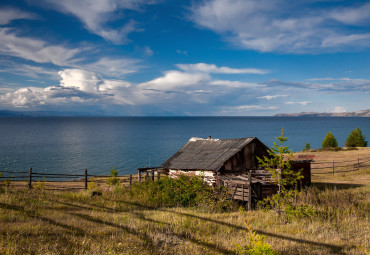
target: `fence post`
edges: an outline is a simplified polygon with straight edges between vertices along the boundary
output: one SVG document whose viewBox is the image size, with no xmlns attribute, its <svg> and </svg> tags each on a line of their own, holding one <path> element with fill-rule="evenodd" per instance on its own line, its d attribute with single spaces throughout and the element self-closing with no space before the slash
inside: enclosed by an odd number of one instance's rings
<svg viewBox="0 0 370 255">
<path fill-rule="evenodd" d="M 88 173 L 86 168 L 85 171 L 85 181 L 84 179 L 85 183 L 85 190 L 87 190 L 88 186 Z"/>
<path fill-rule="evenodd" d="M 154 181 L 154 178 L 155 172 L 156 171 L 152 170 L 152 181 Z"/>
<path fill-rule="evenodd" d="M 28 188 L 31 189 L 32 189 L 32 168 L 33 167 L 29 168 L 29 177 Z"/>
<path fill-rule="evenodd" d="M 160 174 L 157 170 L 157 178 L 159 181 L 160 177 Z"/>
<path fill-rule="evenodd" d="M 244 193 L 244 184 L 242 184 L 242 200 L 244 203 L 244 196 L 245 198 Z"/>
<path fill-rule="evenodd" d="M 141 182 L 141 170 L 138 169 L 138 182 Z"/>
<path fill-rule="evenodd" d="M 147 169 L 146 172 L 145 180 L 148 180 L 149 176 L 149 173 Z"/>
<path fill-rule="evenodd" d="M 132 176 L 130 173 L 129 180 L 129 188 L 131 191 L 132 183 Z"/>
<path fill-rule="evenodd" d="M 248 210 L 251 210 L 252 208 L 252 184 L 251 169 L 248 173 L 249 190 L 248 197 Z"/>
<path fill-rule="evenodd" d="M 334 176 L 334 159 L 332 162 L 332 173 Z"/>
</svg>

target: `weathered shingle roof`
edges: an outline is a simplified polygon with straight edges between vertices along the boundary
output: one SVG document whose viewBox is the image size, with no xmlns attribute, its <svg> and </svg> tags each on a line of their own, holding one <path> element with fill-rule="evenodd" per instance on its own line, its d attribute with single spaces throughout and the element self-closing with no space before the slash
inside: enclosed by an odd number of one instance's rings
<svg viewBox="0 0 370 255">
<path fill-rule="evenodd" d="M 254 137 L 248 137 L 250 138 L 226 139 L 209 139 L 193 138 L 189 140 L 189 142 L 170 158 L 160 166 L 166 169 L 198 170 L 209 170 L 218 171 L 226 161 L 238 152 L 254 139 L 257 139 Z"/>
</svg>

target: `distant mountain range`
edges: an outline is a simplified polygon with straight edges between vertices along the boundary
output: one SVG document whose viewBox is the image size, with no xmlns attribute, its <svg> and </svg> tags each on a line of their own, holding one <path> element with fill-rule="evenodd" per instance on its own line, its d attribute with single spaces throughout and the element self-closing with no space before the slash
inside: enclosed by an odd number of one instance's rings
<svg viewBox="0 0 370 255">
<path fill-rule="evenodd" d="M 324 113 L 310 112 L 306 112 L 287 114 L 277 114 L 273 116 L 284 117 L 370 117 L 370 110 L 362 110 L 360 111 L 349 112 L 333 113 Z"/>
<path fill-rule="evenodd" d="M 48 111 L 14 111 L 4 110 L 0 110 L 0 116 L 3 117 L 7 116 L 8 117 L 56 117 L 78 116 L 96 116 L 89 113 L 84 113 L 68 112 Z"/>
</svg>

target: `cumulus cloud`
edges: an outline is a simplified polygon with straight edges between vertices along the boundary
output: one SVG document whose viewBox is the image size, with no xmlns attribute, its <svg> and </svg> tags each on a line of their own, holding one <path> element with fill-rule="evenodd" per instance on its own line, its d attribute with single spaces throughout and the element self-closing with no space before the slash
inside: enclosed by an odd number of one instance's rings
<svg viewBox="0 0 370 255">
<path fill-rule="evenodd" d="M 370 5 L 367 3 L 350 5 L 338 2 L 341 8 L 326 6 L 319 7 L 313 3 L 320 0 L 308 1 L 292 1 L 278 0 L 274 1 L 264 0 L 208 0 L 194 5 L 192 10 L 191 19 L 199 26 L 216 32 L 222 35 L 231 42 L 243 48 L 256 50 L 264 52 L 275 52 L 300 53 L 320 51 L 330 51 L 345 48 L 362 47 L 369 48 L 370 33 L 363 33 L 362 31 L 348 25 L 356 25 L 369 29 L 369 11 Z"/>
<path fill-rule="evenodd" d="M 11 7 L 5 7 L 0 9 L 0 25 L 5 25 L 9 23 L 14 20 L 25 19 L 36 19 L 37 16 L 31 13 L 23 11 L 19 9 Z"/>
<path fill-rule="evenodd" d="M 75 69 L 66 69 L 58 72 L 58 73 L 61 78 L 59 86 L 50 86 L 45 88 L 33 87 L 20 88 L 18 90 L 6 93 L 0 97 L 1 105 L 4 105 L 19 108 L 37 109 L 41 107 L 54 106 L 68 107 L 70 105 L 81 105 L 90 104 L 95 106 L 108 104 L 109 105 L 132 105 L 135 98 L 135 92 L 132 91 L 131 87 L 131 83 L 121 80 L 111 80 L 102 78 L 100 75 L 85 70 Z"/>
<path fill-rule="evenodd" d="M 182 70 L 188 72 L 198 72 L 213 73 L 234 74 L 265 74 L 268 72 L 267 71 L 259 69 L 253 68 L 242 68 L 242 69 L 226 67 L 217 67 L 216 65 L 212 64 L 200 63 L 196 63 L 198 64 L 178 64 L 177 67 Z"/>
<path fill-rule="evenodd" d="M 18 57 L 25 59 L 34 61 L 40 63 L 52 63 L 61 66 L 70 64 L 71 60 L 82 50 L 80 49 L 69 49 L 62 46 L 54 45 L 50 45 L 46 42 L 42 40 L 35 39 L 24 37 L 20 37 L 13 32 L 8 28 L 0 28 L 0 53 L 3 54 Z"/>
<path fill-rule="evenodd" d="M 345 108 L 340 106 L 336 106 L 332 112 L 335 113 L 341 113 L 346 112 Z"/>
<path fill-rule="evenodd" d="M 45 5 L 61 12 L 74 16 L 80 20 L 87 30 L 102 37 L 108 41 L 118 44 L 122 44 L 127 42 L 127 35 L 132 32 L 137 30 L 135 21 L 131 20 L 125 21 L 126 23 L 120 28 L 114 29 L 109 26 L 109 22 L 124 18 L 124 14 L 120 13 L 120 11 L 131 10 L 140 10 L 143 5 L 152 4 L 156 1 L 134 0 L 100 0 L 98 1 L 82 0 L 77 1 L 73 0 L 41 0 Z"/>
<path fill-rule="evenodd" d="M 83 92 L 73 88 L 53 87 L 54 86 L 45 88 L 32 87 L 22 88 L 17 90 L 13 92 L 10 92 L 0 97 L 0 101 L 6 105 L 10 105 L 17 108 L 22 108 L 37 109 L 41 106 L 48 105 L 67 105 L 74 102 L 86 102 L 91 100 L 95 101 L 96 97 L 95 95 Z"/>
<path fill-rule="evenodd" d="M 103 80 L 94 73 L 83 70 L 77 69 L 65 69 L 67 70 L 60 71 L 57 73 L 61 76 L 62 80 L 60 82 L 60 86 L 70 88 L 75 88 L 82 91 L 91 92 L 96 92 L 99 90 L 99 86 L 102 81 Z"/>
<path fill-rule="evenodd" d="M 213 78 L 211 74 L 219 72 L 217 67 L 207 71 L 198 71 L 170 70 L 166 72 L 161 76 L 147 82 L 136 84 L 120 79 L 115 80 L 106 78 L 101 74 L 87 70 L 75 68 L 65 69 L 58 72 L 60 79 L 60 85 L 43 88 L 29 87 L 6 93 L 0 97 L 1 105 L 33 109 L 42 107 L 70 105 L 92 105 L 104 107 L 121 106 L 123 107 L 133 105 L 137 108 L 150 106 L 159 108 L 167 106 L 171 108 L 175 105 L 190 105 L 195 109 L 195 105 L 208 105 L 216 102 L 221 105 L 238 102 L 238 96 L 244 102 L 249 98 L 256 98 L 253 95 L 258 88 L 264 87 L 264 85 L 238 81 L 218 80 Z M 208 65 L 212 67 L 216 65 Z"/>
</svg>

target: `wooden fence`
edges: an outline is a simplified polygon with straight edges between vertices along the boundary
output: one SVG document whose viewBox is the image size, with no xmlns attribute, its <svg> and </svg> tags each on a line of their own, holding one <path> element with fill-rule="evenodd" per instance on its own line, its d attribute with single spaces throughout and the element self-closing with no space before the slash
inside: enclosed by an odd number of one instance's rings
<svg viewBox="0 0 370 255">
<path fill-rule="evenodd" d="M 311 174 L 313 175 L 328 174 L 342 173 L 358 171 L 363 168 L 370 167 L 370 157 L 364 158 L 359 158 L 348 161 L 322 161 L 312 162 L 311 165 Z"/>
<path fill-rule="evenodd" d="M 67 190 L 82 189 L 88 189 L 88 183 L 93 182 L 97 184 L 104 184 L 111 175 L 92 175 L 88 174 L 88 170 L 86 169 L 80 174 L 45 173 L 35 172 L 30 167 L 28 172 L 22 171 L 5 171 L 0 170 L 0 180 L 17 184 L 17 186 L 26 185 L 29 189 L 33 189 L 35 183 L 45 183 L 48 189 L 56 189 L 60 190 L 63 189 Z M 127 175 L 117 176 L 121 184 L 126 186 L 131 189 L 133 182 L 137 181 L 141 181 L 149 179 L 152 180 L 157 180 L 160 178 L 160 174 L 153 170 L 151 171 L 147 171 L 143 174 L 133 175 Z"/>
</svg>

